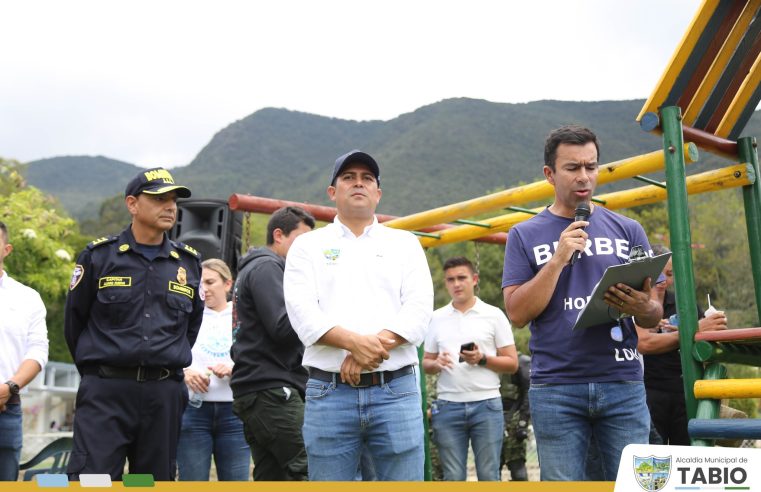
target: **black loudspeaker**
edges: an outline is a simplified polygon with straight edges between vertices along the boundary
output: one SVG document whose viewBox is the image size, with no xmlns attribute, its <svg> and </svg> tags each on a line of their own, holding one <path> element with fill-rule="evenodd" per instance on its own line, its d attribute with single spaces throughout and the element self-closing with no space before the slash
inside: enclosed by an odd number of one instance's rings
<svg viewBox="0 0 761 492">
<path fill-rule="evenodd" d="M 189 245 L 201 253 L 202 259 L 217 258 L 223 259 L 227 263 L 234 275 L 237 271 L 238 260 L 240 259 L 243 213 L 231 211 L 226 201 L 220 200 L 189 199 L 177 202 L 177 222 L 169 234 L 171 239 L 182 242 Z"/>
</svg>

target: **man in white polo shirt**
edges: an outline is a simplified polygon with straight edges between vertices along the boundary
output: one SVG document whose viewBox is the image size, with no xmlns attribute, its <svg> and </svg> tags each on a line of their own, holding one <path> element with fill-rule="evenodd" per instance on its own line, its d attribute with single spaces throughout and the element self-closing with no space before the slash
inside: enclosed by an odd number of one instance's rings
<svg viewBox="0 0 761 492">
<path fill-rule="evenodd" d="M 48 342 L 45 318 L 46 310 L 42 300 L 37 292 L 13 279 L 4 270 L 4 260 L 12 251 L 6 225 L 0 221 L 0 481 L 16 481 L 18 477 L 18 469 L 22 444 L 22 411 L 19 390 L 32 381 L 48 361 Z"/>
<path fill-rule="evenodd" d="M 476 470 L 479 481 L 498 481 L 500 477 L 500 456 L 504 431 L 504 425 L 499 373 L 516 373 L 518 366 L 518 358 L 510 325 L 503 311 L 482 301 L 473 294 L 478 281 L 478 275 L 470 261 L 462 256 L 446 260 L 443 266 L 447 290 L 453 301 L 434 312 L 425 342 L 424 371 L 429 374 L 440 374 L 437 386 L 438 399 L 431 404 L 433 439 L 438 449 L 445 480 L 466 481 L 468 444 L 470 440 L 474 451 Z"/>
<path fill-rule="evenodd" d="M 336 159 L 327 193 L 336 204 L 337 216 L 333 223 L 298 237 L 289 249 L 284 278 L 284 297 L 291 324 L 305 346 L 303 365 L 308 368 L 303 435 L 308 458 L 309 480 L 352 481 L 356 476 L 361 454 L 366 451 L 379 480 L 407 481 L 423 479 L 423 425 L 420 396 L 415 373 L 417 346 L 423 341 L 432 310 L 433 288 L 427 261 L 418 240 L 409 232 L 391 229 L 379 224 L 374 214 L 381 197 L 378 163 L 369 155 L 356 149 Z"/>
</svg>

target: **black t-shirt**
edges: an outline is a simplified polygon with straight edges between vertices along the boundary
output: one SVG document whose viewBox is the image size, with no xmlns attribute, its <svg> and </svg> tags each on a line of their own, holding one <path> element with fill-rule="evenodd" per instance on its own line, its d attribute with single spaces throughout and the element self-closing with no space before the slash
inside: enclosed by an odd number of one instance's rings
<svg viewBox="0 0 761 492">
<path fill-rule="evenodd" d="M 682 371 L 680 355 L 680 351 L 678 348 L 672 351 L 660 354 L 644 355 L 644 379 L 646 387 L 667 391 L 683 393 Z M 663 319 L 667 318 L 677 312 L 674 292 L 665 291 L 663 307 Z M 698 317 L 703 318 L 702 314 L 698 307 Z"/>
</svg>

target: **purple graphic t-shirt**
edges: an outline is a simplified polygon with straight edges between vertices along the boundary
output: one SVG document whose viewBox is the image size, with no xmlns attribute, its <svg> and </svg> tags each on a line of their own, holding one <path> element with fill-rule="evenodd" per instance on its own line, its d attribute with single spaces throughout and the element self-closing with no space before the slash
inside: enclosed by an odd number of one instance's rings
<svg viewBox="0 0 761 492">
<path fill-rule="evenodd" d="M 622 336 L 613 337 L 610 330 L 618 323 L 611 319 L 611 323 L 580 330 L 572 330 L 575 321 L 607 267 L 628 262 L 630 248 L 639 245 L 652 256 L 652 251 L 643 229 L 637 222 L 596 205 L 589 219 L 587 247 L 577 264 L 563 268 L 554 292 L 545 310 L 530 323 L 531 336 L 529 345 L 532 355 L 531 384 L 550 383 L 573 383 L 635 381 L 642 381 L 642 369 L 636 348 L 638 339 L 634 328 L 630 322 L 622 323 Z M 561 232 L 572 223 L 573 219 L 556 216 L 546 209 L 533 218 L 515 226 L 510 231 L 505 253 L 502 287 L 523 284 L 532 279 L 549 260 L 556 249 Z"/>
</svg>

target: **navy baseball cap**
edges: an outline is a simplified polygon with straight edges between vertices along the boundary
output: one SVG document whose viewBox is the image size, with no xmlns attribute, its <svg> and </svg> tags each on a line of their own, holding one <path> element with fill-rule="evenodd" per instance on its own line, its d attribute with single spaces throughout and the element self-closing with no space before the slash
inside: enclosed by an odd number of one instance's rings
<svg viewBox="0 0 761 492">
<path fill-rule="evenodd" d="M 334 186 L 338 176 L 344 168 L 350 164 L 357 163 L 366 165 L 374 175 L 380 188 L 380 184 L 379 167 L 376 161 L 368 154 L 359 150 L 355 149 L 339 157 L 335 162 L 334 168 L 331 177 L 330 185 Z"/>
<path fill-rule="evenodd" d="M 165 168 L 153 168 L 138 173 L 128 184 L 125 191 L 125 196 L 137 196 L 141 193 L 151 194 L 156 195 L 166 193 L 174 190 L 179 198 L 188 198 L 192 195 L 190 189 L 184 186 L 176 185 L 172 176 Z"/>
</svg>

